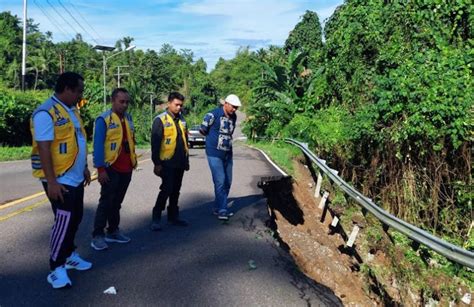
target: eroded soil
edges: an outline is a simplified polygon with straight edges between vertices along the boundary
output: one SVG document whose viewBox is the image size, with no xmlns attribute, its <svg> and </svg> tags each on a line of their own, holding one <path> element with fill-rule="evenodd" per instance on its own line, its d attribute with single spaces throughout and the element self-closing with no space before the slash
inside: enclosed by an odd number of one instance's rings
<svg viewBox="0 0 474 307">
<path fill-rule="evenodd" d="M 399 267 L 404 258 L 403 250 L 397 248 L 387 233 L 379 232 L 380 238 L 372 243 L 368 232 L 370 221 L 360 210 L 352 214 L 342 227 L 340 221 L 335 228 L 331 225 L 335 215 L 346 216 L 344 209 L 331 204 L 331 212 L 319 208 L 321 198 L 315 196 L 314 172 L 303 163 L 295 162 L 296 178 L 263 178 L 260 184 L 266 196 L 273 229 L 277 232 L 282 245 L 292 256 L 302 272 L 319 284 L 332 290 L 345 306 L 416 306 L 435 305 L 466 306 L 470 304 L 454 299 L 449 295 L 443 295 L 443 287 L 455 283 L 450 278 L 439 274 L 427 283 L 433 295 L 432 299 L 424 297 L 422 289 L 411 289 L 409 285 L 399 280 L 391 269 Z M 359 237 L 353 247 L 348 247 L 346 243 L 354 224 L 360 227 Z M 457 282 L 456 287 L 460 297 L 471 292 L 469 288 Z M 388 246 L 393 246 L 391 256 L 387 256 Z M 368 264 L 372 269 L 363 271 L 363 264 Z"/>
<path fill-rule="evenodd" d="M 313 280 L 333 290 L 346 306 L 374 306 L 380 303 L 377 297 L 370 297 L 364 289 L 364 283 L 358 271 L 359 266 L 358 257 L 345 252 L 344 241 L 344 235 L 338 234 L 330 225 L 331 219 L 326 212 L 326 219 L 322 222 L 323 210 L 317 209 L 320 199 L 313 196 L 314 186 L 312 179 L 308 171 L 302 166 L 298 166 L 298 181 L 288 178 L 277 181 L 270 180 L 262 187 L 267 197 L 270 213 L 275 223 L 275 229 L 302 271 Z"/>
</svg>

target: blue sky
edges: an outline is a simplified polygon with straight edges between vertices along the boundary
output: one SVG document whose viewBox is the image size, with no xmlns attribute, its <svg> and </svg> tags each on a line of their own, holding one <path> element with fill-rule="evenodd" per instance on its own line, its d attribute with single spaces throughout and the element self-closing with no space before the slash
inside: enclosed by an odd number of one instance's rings
<svg viewBox="0 0 474 307">
<path fill-rule="evenodd" d="M 231 1 L 215 0 L 190 0 L 186 1 L 158 0 L 141 1 L 113 0 L 90 1 L 80 0 L 28 0 L 28 16 L 40 24 L 40 31 L 52 31 L 54 41 L 71 40 L 78 31 L 83 35 L 84 40 L 91 44 L 114 45 L 117 40 L 125 36 L 132 36 L 137 49 L 150 49 L 159 50 L 164 43 L 169 43 L 176 49 L 191 49 L 194 53 L 196 61 L 201 56 L 208 63 L 208 69 L 212 69 L 220 56 L 227 60 L 233 57 L 240 46 L 248 46 L 253 50 L 272 45 L 282 45 L 287 37 L 306 10 L 316 11 L 322 22 L 331 15 L 337 6 L 342 4 L 344 0 L 235 0 Z M 8 11 L 22 18 L 23 0 L 1 0 L 0 11 Z"/>
</svg>

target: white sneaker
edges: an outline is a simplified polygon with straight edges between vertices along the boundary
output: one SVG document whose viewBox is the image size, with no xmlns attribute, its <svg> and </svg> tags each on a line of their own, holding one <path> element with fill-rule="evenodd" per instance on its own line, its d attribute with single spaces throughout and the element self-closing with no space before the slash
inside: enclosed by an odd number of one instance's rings
<svg viewBox="0 0 474 307">
<path fill-rule="evenodd" d="M 62 288 L 68 286 L 72 286 L 72 283 L 67 274 L 67 271 L 64 265 L 59 267 L 58 267 L 47 276 L 47 281 L 51 284 L 54 289 Z"/>
<path fill-rule="evenodd" d="M 68 269 L 75 269 L 81 271 L 87 270 L 91 268 L 93 263 L 86 261 L 80 257 L 78 253 L 74 252 L 73 252 L 70 257 L 69 256 L 66 260 L 65 268 Z"/>
</svg>

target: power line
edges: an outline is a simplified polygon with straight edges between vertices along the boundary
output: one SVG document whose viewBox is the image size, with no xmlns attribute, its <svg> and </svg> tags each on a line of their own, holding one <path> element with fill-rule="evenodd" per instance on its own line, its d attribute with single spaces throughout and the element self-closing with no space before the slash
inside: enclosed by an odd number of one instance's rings
<svg viewBox="0 0 474 307">
<path fill-rule="evenodd" d="M 59 24 L 55 18 L 51 15 L 35 0 L 34 1 L 35 6 L 39 8 L 43 13 L 50 22 L 51 20 L 52 25 L 59 31 L 62 33 L 65 38 L 69 38 L 69 35 L 68 35 L 63 31 L 59 25 Z"/>
<path fill-rule="evenodd" d="M 84 28 L 70 12 L 63 4 L 60 0 L 58 0 L 58 2 L 64 9 L 69 15 L 83 31 L 91 37 L 94 42 L 98 45 L 100 45 L 99 44 L 95 38 Z"/>
<path fill-rule="evenodd" d="M 49 5 L 56 13 L 58 15 L 59 15 L 64 22 L 69 25 L 70 28 L 73 29 L 73 30 L 76 34 L 80 32 L 75 29 L 68 21 L 68 20 L 64 18 L 60 12 L 48 1 L 50 0 L 46 0 L 46 1 Z"/>
<path fill-rule="evenodd" d="M 76 7 L 71 1 L 68 1 L 69 4 L 81 18 L 84 22 L 84 23 L 88 25 L 90 29 L 94 32 L 101 41 L 105 41 L 104 40 L 98 32 L 92 27 L 91 23 L 89 23 Z"/>
</svg>

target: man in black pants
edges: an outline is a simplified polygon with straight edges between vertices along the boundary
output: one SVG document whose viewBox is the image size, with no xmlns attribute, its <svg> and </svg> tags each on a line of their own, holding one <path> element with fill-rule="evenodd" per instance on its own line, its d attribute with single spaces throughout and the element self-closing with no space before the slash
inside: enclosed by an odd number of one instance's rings
<svg viewBox="0 0 474 307">
<path fill-rule="evenodd" d="M 131 239 L 123 234 L 119 228 L 121 203 L 122 203 L 132 177 L 132 171 L 137 163 L 135 148 L 134 124 L 131 115 L 126 112 L 130 101 L 130 97 L 126 89 L 122 88 L 117 88 L 112 93 L 112 104 L 111 109 L 101 114 L 96 120 L 94 134 L 94 164 L 98 169 L 98 180 L 101 185 L 101 194 L 95 217 L 93 236 L 91 247 L 97 250 L 103 250 L 108 248 L 108 243 L 128 243 Z M 107 235 L 104 233 L 104 229 L 108 223 Z"/>
<path fill-rule="evenodd" d="M 181 114 L 181 111 L 185 97 L 181 94 L 177 92 L 171 92 L 168 98 L 168 106 L 167 110 L 155 118 L 153 123 L 151 140 L 152 154 L 152 160 L 154 164 L 154 174 L 162 178 L 162 182 L 159 194 L 152 212 L 152 219 L 151 230 L 156 231 L 161 230 L 161 215 L 166 206 L 166 203 L 169 197 L 168 214 L 167 218 L 169 224 L 180 226 L 188 226 L 187 222 L 179 218 L 179 211 L 178 202 L 184 171 L 189 169 L 189 160 L 187 140 L 187 131 L 185 119 Z"/>
<path fill-rule="evenodd" d="M 81 100 L 84 88 L 84 79 L 78 73 L 66 72 L 59 76 L 55 88 L 55 93 L 34 111 L 31 120 L 31 130 L 33 139 L 31 159 L 33 171 L 33 176 L 41 180 L 45 191 L 51 203 L 55 217 L 50 239 L 50 263 L 51 273 L 47 276 L 47 280 L 55 289 L 73 285 L 67 273 L 67 269 L 87 270 L 93 267 L 91 263 L 81 258 L 75 250 L 74 239 L 83 215 L 83 206 L 84 186 L 90 183 L 90 173 L 87 166 L 87 152 L 86 135 L 81 117 L 75 106 Z"/>
</svg>

